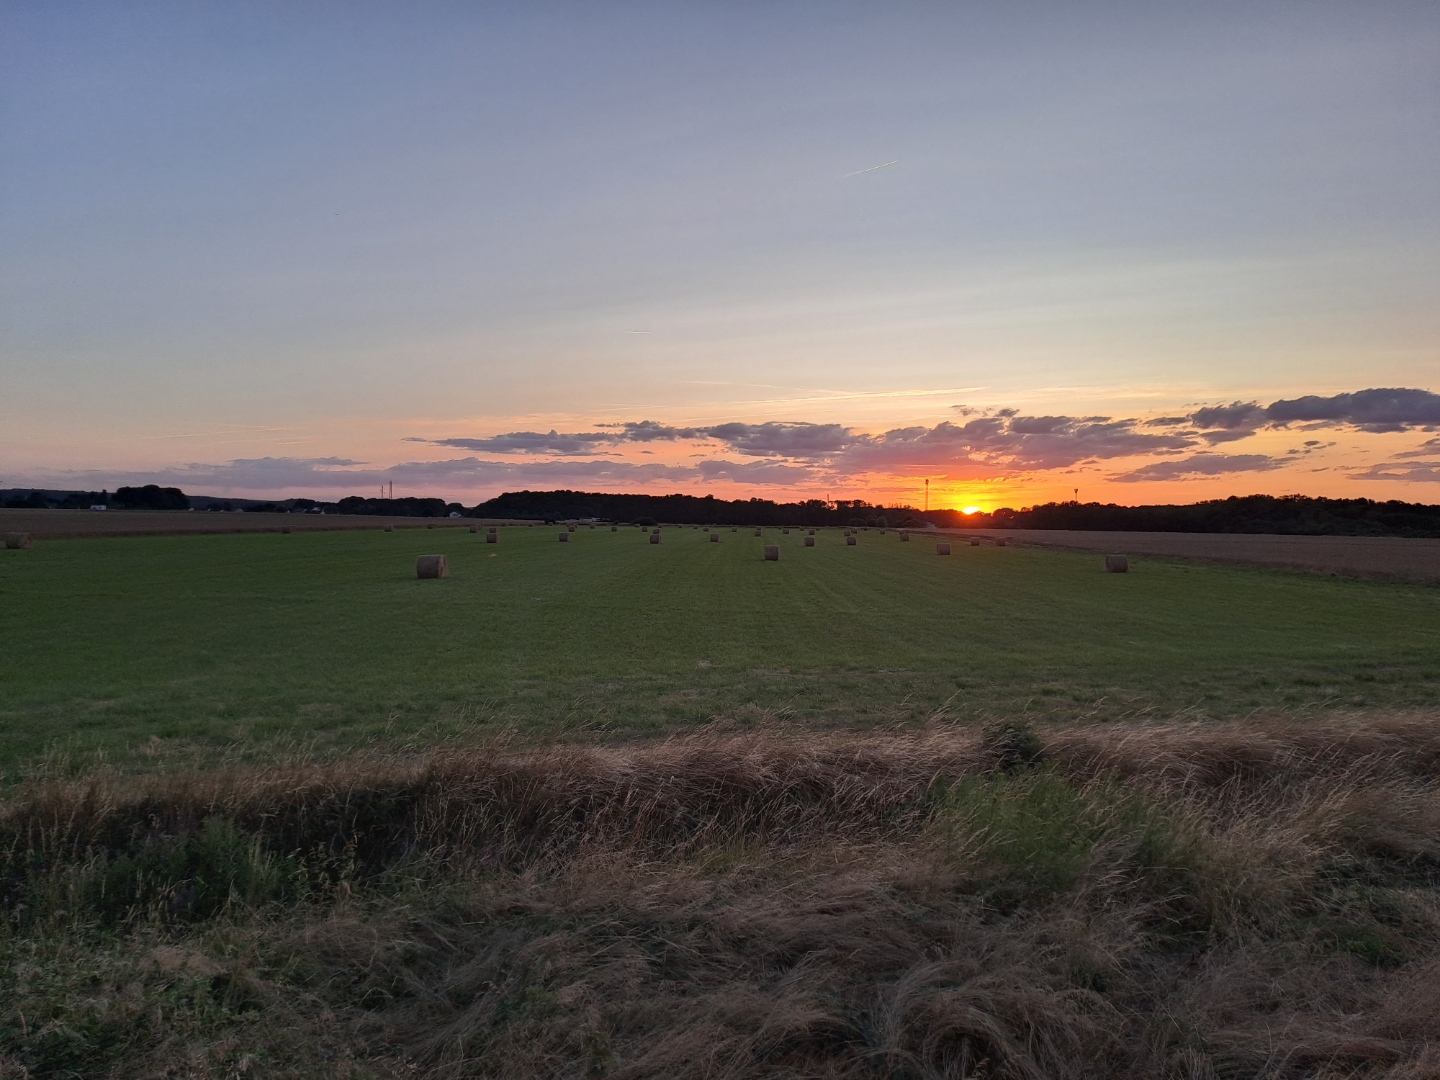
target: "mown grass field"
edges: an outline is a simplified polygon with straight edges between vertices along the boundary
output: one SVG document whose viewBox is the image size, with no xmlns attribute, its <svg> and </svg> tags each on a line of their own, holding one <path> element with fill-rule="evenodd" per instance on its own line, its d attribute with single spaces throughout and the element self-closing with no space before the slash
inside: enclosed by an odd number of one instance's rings
<svg viewBox="0 0 1440 1080">
<path fill-rule="evenodd" d="M 866 532 L 851 549 L 838 531 L 820 532 L 816 549 L 803 549 L 803 531 L 722 532 L 717 545 L 702 530 L 668 529 L 657 547 L 636 530 L 583 529 L 560 545 L 555 528 L 506 528 L 497 546 L 465 531 L 425 531 L 146 537 L 45 541 L 26 551 L 0 551 L 0 765 L 11 777 L 57 746 L 82 757 L 101 749 L 115 759 L 199 748 L 207 754 L 309 744 L 340 749 L 381 738 L 422 741 L 513 730 L 523 737 L 635 737 L 718 721 L 741 728 L 770 722 L 864 728 L 922 723 L 938 713 L 964 721 L 1022 715 L 1039 720 L 1192 716 L 1235 717 L 1259 710 L 1426 706 L 1440 698 L 1440 593 L 1438 589 L 1246 568 L 1141 559 L 1129 575 L 1105 575 L 1095 554 L 957 545 L 949 558 L 936 556 L 932 539 Z M 416 581 L 414 557 L 434 550 L 448 554 L 452 576 L 443 581 Z M 762 562 L 761 543 L 781 543 L 781 562 Z"/>
</svg>

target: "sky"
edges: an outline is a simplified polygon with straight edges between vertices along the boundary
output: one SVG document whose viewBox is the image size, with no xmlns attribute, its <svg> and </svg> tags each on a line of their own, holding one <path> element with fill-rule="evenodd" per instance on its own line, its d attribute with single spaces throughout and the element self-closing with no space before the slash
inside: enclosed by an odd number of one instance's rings
<svg viewBox="0 0 1440 1080">
<path fill-rule="evenodd" d="M 929 478 L 931 506 L 1020 506 L 1064 498 L 1153 504 L 1263 492 L 1440 502 L 1440 4 L 1379 0 L 1286 2 L 726 3 L 85 3 L 0 3 L 0 487 L 94 488 L 151 482 L 230 496 L 438 495 L 468 503 L 522 487 L 920 503 Z"/>
</svg>

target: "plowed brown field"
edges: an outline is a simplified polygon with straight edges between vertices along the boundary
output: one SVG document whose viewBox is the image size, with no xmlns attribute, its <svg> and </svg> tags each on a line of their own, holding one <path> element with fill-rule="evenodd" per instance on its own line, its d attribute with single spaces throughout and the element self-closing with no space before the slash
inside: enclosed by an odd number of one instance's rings
<svg viewBox="0 0 1440 1080">
<path fill-rule="evenodd" d="M 1010 544 L 1074 549 L 1137 556 L 1151 556 L 1242 563 L 1337 574 L 1391 578 L 1421 582 L 1440 582 L 1440 539 L 1421 538 L 1141 532 L 1017 530 L 939 530 L 961 536 L 980 536 L 987 544 L 1003 536 Z"/>
<path fill-rule="evenodd" d="M 207 533 L 275 532 L 285 528 L 312 531 L 330 531 L 392 527 L 399 529 L 454 527 L 505 523 L 501 519 L 396 517 L 380 516 L 259 513 L 156 511 L 112 511 L 0 509 L 0 533 L 27 532 L 38 539 Z"/>
</svg>

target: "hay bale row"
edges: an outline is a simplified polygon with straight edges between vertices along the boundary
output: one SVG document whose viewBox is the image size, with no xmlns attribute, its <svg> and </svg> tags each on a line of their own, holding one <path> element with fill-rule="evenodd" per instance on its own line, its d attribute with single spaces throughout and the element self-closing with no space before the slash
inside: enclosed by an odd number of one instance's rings
<svg viewBox="0 0 1440 1080">
<path fill-rule="evenodd" d="M 417 579 L 438 579 L 448 577 L 448 566 L 446 556 L 442 554 L 438 555 L 422 555 L 417 558 L 416 569 Z"/>
</svg>

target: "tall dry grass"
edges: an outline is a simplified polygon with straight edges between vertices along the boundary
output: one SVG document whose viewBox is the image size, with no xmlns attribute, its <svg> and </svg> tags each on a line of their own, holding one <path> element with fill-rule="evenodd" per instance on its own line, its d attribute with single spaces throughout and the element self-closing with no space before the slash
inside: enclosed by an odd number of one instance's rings
<svg viewBox="0 0 1440 1080">
<path fill-rule="evenodd" d="M 456 749 L 419 757 L 365 756 L 330 765 L 40 781 L 0 805 L 0 889 L 8 919 L 0 1075 L 304 1075 L 486 1077 L 1440 1077 L 1440 717 L 1399 715 L 1300 722 L 933 731 L 893 735 L 705 735 L 628 748 Z"/>
</svg>

